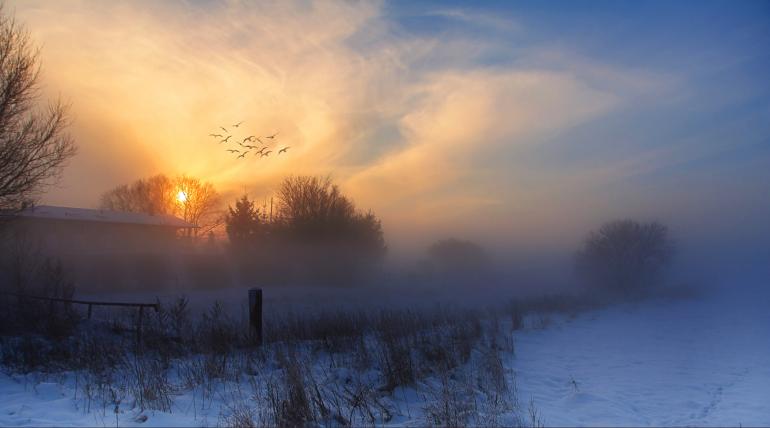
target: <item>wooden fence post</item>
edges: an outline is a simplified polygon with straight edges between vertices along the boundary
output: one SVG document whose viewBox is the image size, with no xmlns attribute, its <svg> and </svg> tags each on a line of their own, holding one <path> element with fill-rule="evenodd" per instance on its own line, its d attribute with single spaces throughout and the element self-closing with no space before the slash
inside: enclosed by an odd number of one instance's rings
<svg viewBox="0 0 770 428">
<path fill-rule="evenodd" d="M 137 336 L 136 336 L 138 345 L 139 344 L 141 344 L 142 340 L 143 319 L 144 307 L 145 306 L 139 306 L 138 318 L 137 329 Z"/>
<path fill-rule="evenodd" d="M 249 291 L 249 315 L 251 334 L 254 342 L 257 346 L 261 346 L 263 342 L 262 310 L 262 305 L 263 297 L 261 288 L 251 288 Z"/>
</svg>

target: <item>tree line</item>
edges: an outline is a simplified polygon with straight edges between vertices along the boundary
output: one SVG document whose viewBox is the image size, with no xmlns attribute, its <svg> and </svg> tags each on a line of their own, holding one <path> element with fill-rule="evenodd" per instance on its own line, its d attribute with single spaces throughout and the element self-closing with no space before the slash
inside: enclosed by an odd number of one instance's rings
<svg viewBox="0 0 770 428">
<path fill-rule="evenodd" d="M 329 178 L 306 176 L 290 176 L 283 180 L 275 196 L 276 201 L 275 212 L 271 215 L 261 210 L 245 195 L 229 207 L 224 221 L 229 243 L 228 249 L 241 268 L 241 275 L 252 280 L 268 279 L 274 282 L 288 281 L 344 285 L 365 280 L 377 269 L 386 252 L 384 234 L 381 222 L 372 211 L 359 211 L 353 202 Z"/>
<path fill-rule="evenodd" d="M 230 262 L 236 264 L 242 280 L 299 281 L 347 283 L 364 278 L 366 273 L 376 269 L 386 252 L 382 223 L 373 212 L 358 210 L 352 200 L 343 194 L 340 188 L 329 177 L 291 176 L 284 179 L 274 196 L 276 203 L 274 212 L 269 214 L 244 195 L 226 208 L 225 212 L 220 211 L 221 198 L 212 184 L 189 176 L 168 177 L 164 175 L 156 175 L 116 187 L 104 193 L 100 200 L 100 208 L 107 210 L 179 216 L 206 232 L 223 224 L 228 239 L 227 250 Z"/>
</svg>

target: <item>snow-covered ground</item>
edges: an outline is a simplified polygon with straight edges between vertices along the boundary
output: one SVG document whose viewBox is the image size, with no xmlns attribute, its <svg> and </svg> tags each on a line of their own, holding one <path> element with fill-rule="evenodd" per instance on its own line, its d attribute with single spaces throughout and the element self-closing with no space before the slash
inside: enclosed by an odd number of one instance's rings
<svg viewBox="0 0 770 428">
<path fill-rule="evenodd" d="M 767 292 L 732 291 L 686 300 L 664 301 L 660 300 L 621 305 L 568 318 L 557 317 L 543 329 L 526 329 L 515 333 L 515 356 L 505 354 L 507 368 L 515 373 L 519 399 L 524 407 L 532 399 L 546 425 L 632 426 L 738 426 L 770 426 L 770 307 Z M 11 376 L 0 373 L 0 425 L 58 425 L 117 425 L 113 409 L 84 410 L 82 398 L 77 400 L 73 376 Z M 138 412 L 121 411 L 117 423 L 121 426 L 199 426 L 220 424 L 221 403 L 227 400 L 226 394 L 216 395 L 208 407 L 200 405 L 200 397 L 187 391 L 176 397 L 170 413 L 145 412 L 146 420 L 136 419 Z M 392 424 L 420 425 L 426 422 L 418 416 L 421 407 L 419 390 L 396 391 L 393 400 L 406 400 L 396 405 L 410 413 L 393 418 Z"/>
<path fill-rule="evenodd" d="M 741 291 L 737 294 L 719 293 L 695 300 L 655 302 L 617 307 L 582 315 L 575 319 L 542 331 L 533 331 L 518 335 L 516 343 L 517 354 L 513 366 L 517 372 L 520 394 L 525 397 L 532 396 L 549 425 L 650 426 L 770 426 L 770 301 L 766 292 Z"/>
</svg>

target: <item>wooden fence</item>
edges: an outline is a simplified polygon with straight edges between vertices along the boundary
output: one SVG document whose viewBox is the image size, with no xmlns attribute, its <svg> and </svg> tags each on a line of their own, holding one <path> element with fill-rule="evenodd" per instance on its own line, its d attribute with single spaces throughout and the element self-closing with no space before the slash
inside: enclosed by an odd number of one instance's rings
<svg viewBox="0 0 770 428">
<path fill-rule="evenodd" d="M 50 297 L 36 296 L 19 293 L 7 292 L 0 292 L 0 294 L 17 297 L 19 300 L 28 299 L 46 301 L 53 303 L 58 302 L 68 304 L 87 305 L 87 318 L 91 319 L 93 306 L 133 307 L 138 308 L 138 313 L 136 333 L 138 342 L 142 341 L 142 332 L 144 311 L 145 307 L 154 309 L 156 313 L 159 312 L 159 304 L 155 303 L 142 303 L 120 302 L 112 302 L 94 301 L 74 299 L 69 299 Z"/>
<path fill-rule="evenodd" d="M 19 293 L 5 292 L 0 292 L 3 295 L 16 296 L 19 300 L 28 299 L 47 301 L 52 303 L 59 302 L 66 304 L 78 304 L 87 306 L 88 319 L 91 319 L 93 306 L 132 307 L 138 308 L 138 318 L 136 331 L 137 337 L 137 342 L 141 342 L 144 311 L 145 308 L 153 308 L 157 314 L 160 308 L 158 303 L 145 303 L 111 302 L 95 301 L 36 296 Z M 261 346 L 263 342 L 263 294 L 261 288 L 250 288 L 248 294 L 249 320 L 251 337 L 255 345 Z"/>
</svg>

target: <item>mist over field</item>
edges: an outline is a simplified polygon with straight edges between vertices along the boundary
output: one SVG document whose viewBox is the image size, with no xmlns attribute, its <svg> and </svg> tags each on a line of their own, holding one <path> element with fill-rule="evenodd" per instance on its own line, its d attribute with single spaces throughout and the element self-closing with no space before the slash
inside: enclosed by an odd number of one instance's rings
<svg viewBox="0 0 770 428">
<path fill-rule="evenodd" d="M 765 2 L 524 2 L 165 1 L 6 0 L 0 9 L 0 426 L 770 426 L 770 310 L 770 6 Z"/>
</svg>

